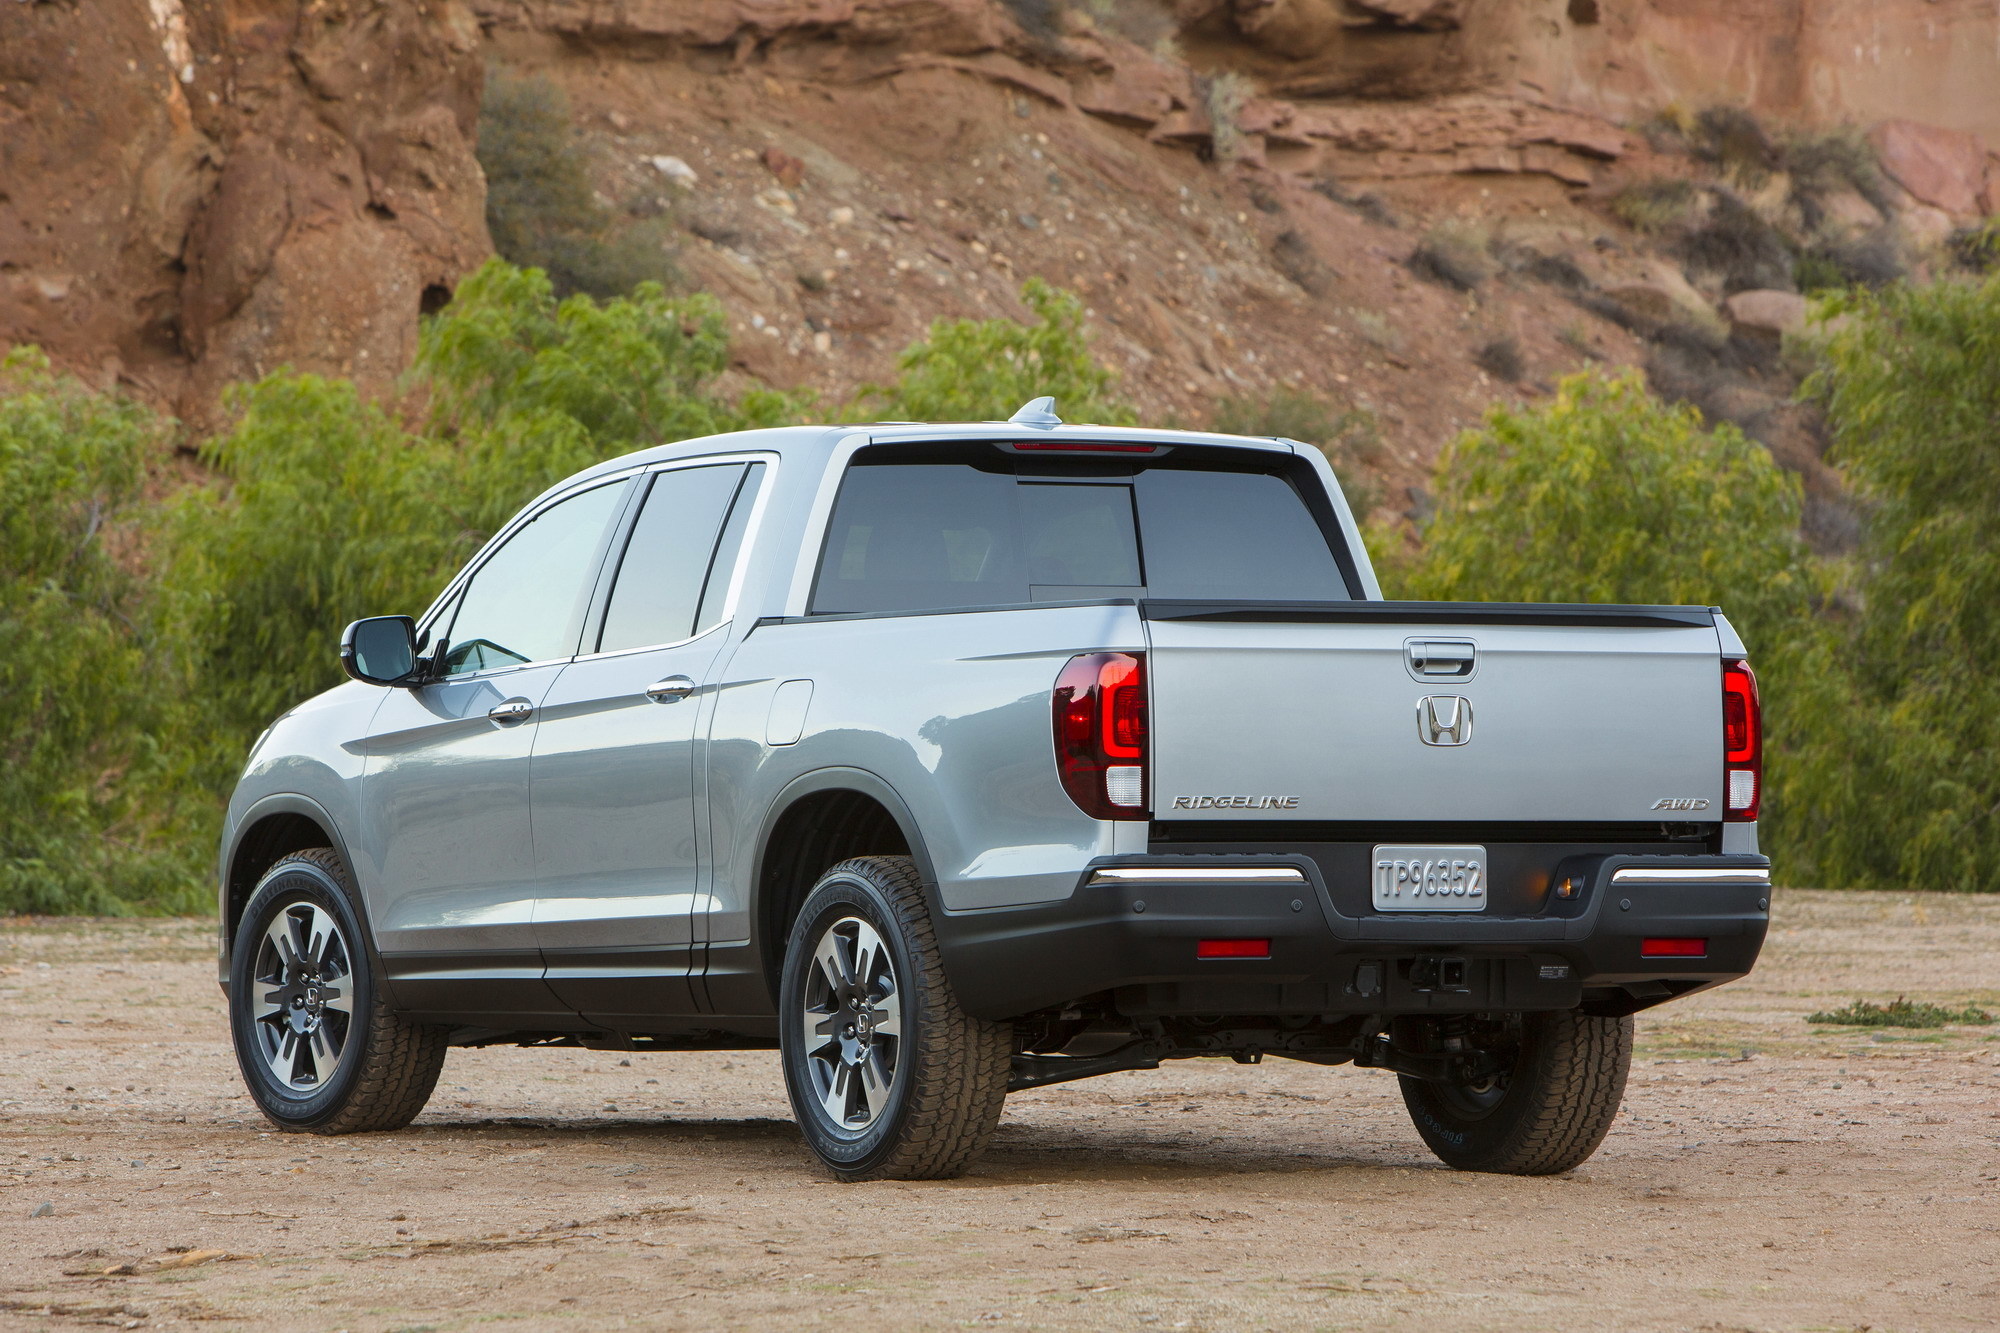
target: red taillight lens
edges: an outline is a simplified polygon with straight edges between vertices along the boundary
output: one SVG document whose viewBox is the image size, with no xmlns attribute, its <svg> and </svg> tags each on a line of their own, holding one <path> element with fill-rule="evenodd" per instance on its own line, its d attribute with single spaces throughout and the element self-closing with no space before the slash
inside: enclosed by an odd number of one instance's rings
<svg viewBox="0 0 2000 1333">
<path fill-rule="evenodd" d="M 1099 819 L 1137 819 L 1145 817 L 1146 693 L 1143 658 L 1136 654 L 1096 653 L 1072 657 L 1057 679 L 1052 700 L 1056 760 L 1064 788 L 1083 812 Z"/>
<path fill-rule="evenodd" d="M 1249 938 L 1245 939 L 1205 939 L 1197 941 L 1197 959 L 1268 959 L 1270 955 L 1270 940 L 1266 938 Z"/>
<path fill-rule="evenodd" d="M 1723 663 L 1723 709 L 1725 760 L 1725 820 L 1756 821 L 1761 800 L 1762 738 L 1761 712 L 1756 680 L 1747 661 L 1736 660 Z"/>
<path fill-rule="evenodd" d="M 1706 938 L 1646 938 L 1642 940 L 1641 955 L 1646 958 L 1698 958 L 1706 956 Z"/>
</svg>

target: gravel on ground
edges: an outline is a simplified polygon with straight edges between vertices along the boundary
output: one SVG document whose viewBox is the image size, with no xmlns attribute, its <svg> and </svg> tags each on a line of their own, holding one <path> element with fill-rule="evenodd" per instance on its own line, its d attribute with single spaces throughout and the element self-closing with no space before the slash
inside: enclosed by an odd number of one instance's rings
<svg viewBox="0 0 2000 1333">
<path fill-rule="evenodd" d="M 1015 1095 L 990 1150 L 962 1181 L 837 1185 L 810 1162 L 792 1125 L 772 1053 L 647 1054 L 555 1049 L 454 1050 L 428 1111 L 405 1132 L 336 1138 L 273 1133 L 245 1096 L 229 1049 L 207 922 L 0 919 L 0 1329 L 182 1328 L 217 1320 L 301 1330 L 459 1330 L 496 1320 L 524 1330 L 800 1326 L 1238 1329 L 1972 1329 L 2000 1321 L 2000 1025 L 1900 1031 L 1812 1026 L 1805 1016 L 1859 998 L 2000 1006 L 2000 897 L 1783 891 L 1763 964 L 1749 980 L 1644 1014 L 1626 1108 L 1593 1160 L 1560 1178 L 1522 1179 L 1453 1173 L 1424 1152 L 1389 1074 L 1281 1062 L 1192 1061 Z"/>
</svg>

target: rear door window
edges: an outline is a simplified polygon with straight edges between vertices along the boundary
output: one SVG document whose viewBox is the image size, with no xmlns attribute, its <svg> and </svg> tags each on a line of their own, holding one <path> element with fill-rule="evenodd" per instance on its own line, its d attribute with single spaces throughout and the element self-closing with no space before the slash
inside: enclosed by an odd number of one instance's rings
<svg viewBox="0 0 2000 1333">
<path fill-rule="evenodd" d="M 654 476 L 620 559 L 596 650 L 604 652 L 677 643 L 691 638 L 724 517 L 744 475 L 743 463 L 670 469 Z"/>
<path fill-rule="evenodd" d="M 811 608 L 816 613 L 912 611 L 1128 596 L 1204 599 L 1344 600 L 1349 594 L 1321 524 L 1288 479 L 1272 473 L 1154 465 L 1112 470 L 1083 464 L 1069 474 L 1039 459 L 1033 471 L 1018 473 L 1010 462 L 857 463 L 845 477 L 833 512 Z"/>
</svg>

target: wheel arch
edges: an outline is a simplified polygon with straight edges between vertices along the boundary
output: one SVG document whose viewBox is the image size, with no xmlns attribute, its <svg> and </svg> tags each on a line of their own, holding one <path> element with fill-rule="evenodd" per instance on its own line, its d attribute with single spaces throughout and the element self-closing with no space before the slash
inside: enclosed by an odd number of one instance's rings
<svg viewBox="0 0 2000 1333">
<path fill-rule="evenodd" d="M 935 911 L 937 882 L 934 867 L 909 806 L 887 781 L 866 769 L 828 768 L 801 775 L 785 787 L 772 803 L 759 832 L 751 884 L 752 919 L 758 957 L 773 1003 L 786 940 L 799 907 L 821 874 L 841 861 L 864 855 L 907 855 L 912 859 L 923 882 L 926 898 Z"/>
<path fill-rule="evenodd" d="M 221 946 L 221 978 L 226 989 L 230 957 L 241 916 L 263 875 L 284 856 L 314 847 L 331 847 L 341 858 L 351 879 L 354 874 L 354 860 L 333 819 L 323 806 L 302 794 L 282 794 L 265 797 L 245 812 L 225 852 L 219 894 Z M 362 921 L 364 936 L 369 932 L 365 916 Z M 363 941 L 372 951 L 372 938 Z"/>
</svg>

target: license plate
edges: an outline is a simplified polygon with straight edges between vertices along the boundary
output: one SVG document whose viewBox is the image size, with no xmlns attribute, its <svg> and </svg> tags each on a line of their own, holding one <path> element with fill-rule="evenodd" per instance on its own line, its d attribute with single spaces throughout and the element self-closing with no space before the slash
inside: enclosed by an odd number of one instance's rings
<svg viewBox="0 0 2000 1333">
<path fill-rule="evenodd" d="M 1372 861 L 1372 903 L 1377 912 L 1474 912 L 1483 910 L 1487 902 L 1485 850 L 1481 845 L 1376 845 Z"/>
</svg>

